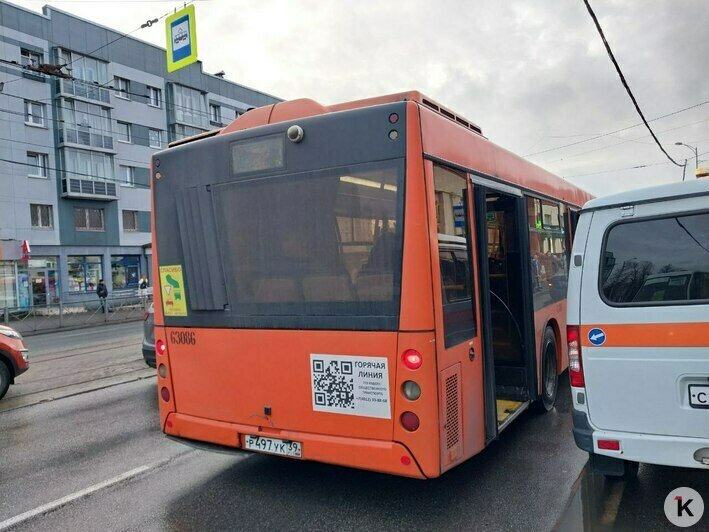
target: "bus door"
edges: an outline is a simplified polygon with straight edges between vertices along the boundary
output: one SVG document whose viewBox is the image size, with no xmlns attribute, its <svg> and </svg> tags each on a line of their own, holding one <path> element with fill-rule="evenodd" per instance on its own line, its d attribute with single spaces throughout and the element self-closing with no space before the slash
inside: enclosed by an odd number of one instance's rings
<svg viewBox="0 0 709 532">
<path fill-rule="evenodd" d="M 436 341 L 439 372 L 439 402 L 441 425 L 441 469 L 446 470 L 465 458 L 482 450 L 486 444 L 484 413 L 482 337 L 479 325 L 478 273 L 474 266 L 477 262 L 471 185 L 465 174 L 428 162 L 427 173 L 432 171 L 435 194 L 435 217 L 437 238 L 432 242 L 434 287 L 441 286 L 434 295 L 436 303 Z"/>
<path fill-rule="evenodd" d="M 537 381 L 529 250 L 525 199 L 518 189 L 473 176 L 475 219 L 482 316 L 482 331 L 484 354 L 486 439 L 491 440 L 536 399 Z"/>
</svg>

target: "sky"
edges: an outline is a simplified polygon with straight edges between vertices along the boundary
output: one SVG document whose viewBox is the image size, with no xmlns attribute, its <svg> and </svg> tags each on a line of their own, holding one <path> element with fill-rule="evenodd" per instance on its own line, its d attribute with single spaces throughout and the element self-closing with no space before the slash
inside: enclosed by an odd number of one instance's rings
<svg viewBox="0 0 709 532">
<path fill-rule="evenodd" d="M 597 195 L 682 180 L 683 168 L 671 164 L 646 131 L 617 75 L 582 0 L 347 0 L 196 0 L 198 51 L 205 72 L 226 71 L 226 78 L 284 99 L 307 97 L 326 104 L 415 89 L 480 125 L 487 138 Z M 670 155 L 682 164 L 688 158 L 686 179 L 694 179 L 694 153 L 679 141 L 696 147 L 709 166 L 709 37 L 709 4 L 704 0 L 590 0 L 616 57 L 647 119 L 657 119 L 649 122 Z M 144 22 L 183 5 L 175 1 L 13 0 L 15 4 L 40 12 L 44 3 L 123 32 L 132 32 Z M 163 23 L 137 31 L 132 36 L 164 47 L 165 32 Z"/>
</svg>

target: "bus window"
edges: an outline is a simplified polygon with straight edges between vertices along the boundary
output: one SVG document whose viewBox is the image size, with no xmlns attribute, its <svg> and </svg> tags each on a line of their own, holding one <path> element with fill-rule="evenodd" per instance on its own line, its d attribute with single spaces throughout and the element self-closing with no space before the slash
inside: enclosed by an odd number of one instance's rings
<svg viewBox="0 0 709 532">
<path fill-rule="evenodd" d="M 463 197 L 467 190 L 465 176 L 434 164 L 434 185 L 436 201 L 436 212 L 438 233 L 447 235 L 464 237 L 466 233 Z"/>
<path fill-rule="evenodd" d="M 400 161 L 394 161 L 228 183 L 213 186 L 213 198 L 230 302 L 235 315 L 270 324 L 269 315 L 278 316 L 283 327 L 308 328 L 308 316 L 348 316 L 334 326 L 391 329 L 397 326 L 402 253 L 403 171 Z M 322 328 L 321 320 L 313 320 L 313 327 Z"/>
<path fill-rule="evenodd" d="M 534 198 L 527 198 L 532 277 L 534 306 L 536 310 L 565 298 L 568 280 L 568 243 L 567 226 L 564 205 Z"/>
<path fill-rule="evenodd" d="M 446 349 L 475 336 L 475 322 L 472 301 L 471 274 L 467 253 L 464 249 L 449 250 L 442 247 L 439 252 L 441 275 L 445 344 Z"/>
</svg>

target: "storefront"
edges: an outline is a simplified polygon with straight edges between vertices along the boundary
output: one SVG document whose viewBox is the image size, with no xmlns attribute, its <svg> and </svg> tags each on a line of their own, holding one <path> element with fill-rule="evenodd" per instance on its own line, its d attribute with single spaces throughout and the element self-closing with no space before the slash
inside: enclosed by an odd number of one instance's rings
<svg viewBox="0 0 709 532">
<path fill-rule="evenodd" d="M 58 260 L 56 256 L 36 256 L 26 260 L 0 261 L 0 308 L 16 308 L 25 309 L 31 306 L 44 306 L 59 302 L 60 290 L 57 266 Z"/>
</svg>

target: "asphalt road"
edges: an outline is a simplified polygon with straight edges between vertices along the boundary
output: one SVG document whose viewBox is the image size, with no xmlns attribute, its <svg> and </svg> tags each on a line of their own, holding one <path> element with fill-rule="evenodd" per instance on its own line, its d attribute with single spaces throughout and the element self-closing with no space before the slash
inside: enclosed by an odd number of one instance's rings
<svg viewBox="0 0 709 532">
<path fill-rule="evenodd" d="M 419 481 L 313 463 L 245 453 L 225 455 L 195 450 L 164 438 L 158 429 L 157 396 L 153 377 L 0 412 L 0 531 L 13 522 L 13 530 L 193 530 L 262 529 L 297 530 L 553 530 L 594 530 L 604 528 L 662 530 L 668 525 L 656 504 L 673 487 L 688 485 L 709 496 L 702 472 L 643 466 L 637 483 L 608 483 L 582 473 L 587 457 L 574 445 L 570 430 L 568 382 L 564 379 L 556 410 L 543 415 L 524 413 L 486 451 L 436 480 Z M 131 336 L 130 328 L 88 332 L 90 337 L 36 337 L 35 353 L 70 350 L 74 341 L 78 352 L 96 351 L 95 340 L 102 337 L 107 348 Z"/>
</svg>

